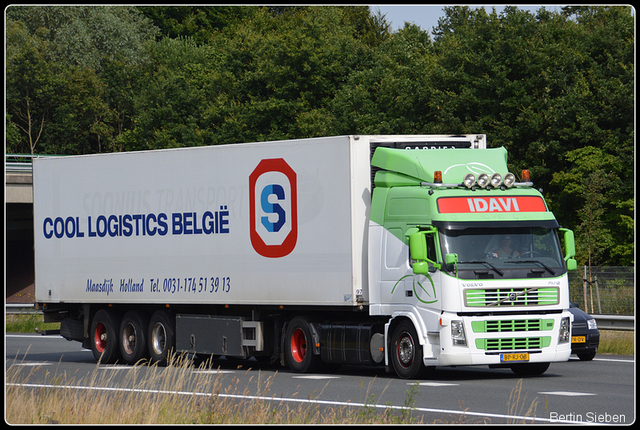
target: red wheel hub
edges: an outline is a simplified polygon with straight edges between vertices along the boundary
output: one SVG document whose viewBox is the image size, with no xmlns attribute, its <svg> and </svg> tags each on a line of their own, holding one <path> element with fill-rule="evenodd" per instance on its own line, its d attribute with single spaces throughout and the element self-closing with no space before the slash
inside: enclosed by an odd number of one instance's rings
<svg viewBox="0 0 640 430">
<path fill-rule="evenodd" d="M 107 343 L 107 337 L 106 326 L 102 323 L 98 323 L 95 330 L 94 337 L 94 341 L 97 351 L 101 353 L 105 350 Z"/>
<path fill-rule="evenodd" d="M 293 359 L 300 364 L 304 359 L 306 354 L 307 342 L 306 337 L 302 329 L 298 328 L 293 333 L 291 339 L 291 351 Z"/>
</svg>

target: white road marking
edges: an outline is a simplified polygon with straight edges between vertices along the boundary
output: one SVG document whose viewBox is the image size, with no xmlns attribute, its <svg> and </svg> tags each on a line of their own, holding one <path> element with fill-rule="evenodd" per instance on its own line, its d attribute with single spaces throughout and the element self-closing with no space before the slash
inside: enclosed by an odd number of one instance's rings
<svg viewBox="0 0 640 430">
<path fill-rule="evenodd" d="M 423 386 L 436 387 L 454 386 L 458 386 L 461 384 L 449 383 L 429 382 L 414 382 L 410 383 L 405 384 L 407 385 Z"/>
<path fill-rule="evenodd" d="M 633 363 L 636 361 L 632 360 L 626 360 L 607 358 L 594 358 L 593 361 L 599 361 L 618 362 L 629 363 Z"/>
<path fill-rule="evenodd" d="M 559 391 L 551 391 L 549 392 L 540 392 L 537 394 L 548 395 L 571 396 L 594 396 L 598 394 L 594 393 L 583 393 L 579 392 Z"/>
<path fill-rule="evenodd" d="M 295 375 L 297 376 L 292 376 L 292 378 L 303 379 L 317 380 L 328 379 L 337 379 L 341 378 L 340 376 L 322 375 Z"/>
<path fill-rule="evenodd" d="M 15 366 L 45 366 L 53 364 L 49 362 L 25 362 L 23 363 L 18 363 L 12 364 Z"/>
</svg>

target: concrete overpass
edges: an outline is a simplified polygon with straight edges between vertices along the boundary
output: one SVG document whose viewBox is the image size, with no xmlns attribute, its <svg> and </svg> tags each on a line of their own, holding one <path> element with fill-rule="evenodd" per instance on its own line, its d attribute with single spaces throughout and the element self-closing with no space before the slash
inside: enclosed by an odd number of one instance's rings
<svg viewBox="0 0 640 430">
<path fill-rule="evenodd" d="M 7 304 L 21 303 L 30 304 L 34 303 L 34 251 L 32 179 L 31 156 L 21 156 L 19 161 L 17 156 L 5 155 L 5 162 L 5 288 Z"/>
</svg>

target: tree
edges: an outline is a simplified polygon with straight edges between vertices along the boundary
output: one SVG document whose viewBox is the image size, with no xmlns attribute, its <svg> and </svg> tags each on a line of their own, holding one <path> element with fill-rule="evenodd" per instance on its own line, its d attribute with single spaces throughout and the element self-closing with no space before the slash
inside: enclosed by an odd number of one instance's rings
<svg viewBox="0 0 640 430">
<path fill-rule="evenodd" d="M 602 149 L 590 146 L 577 149 L 566 154 L 566 159 L 572 166 L 568 172 L 555 172 L 553 182 L 563 186 L 561 198 L 567 206 L 573 206 L 579 208 L 576 212 L 577 258 L 580 264 L 597 265 L 611 264 L 615 260 L 610 253 L 613 242 L 613 238 L 605 223 L 605 215 L 608 204 L 607 194 L 609 190 L 619 185 L 616 177 L 613 173 L 613 168 L 616 160 L 614 156 L 606 154 Z"/>
<path fill-rule="evenodd" d="M 159 30 L 158 42 L 165 36 L 173 39 L 188 38 L 198 45 L 209 43 L 219 31 L 230 25 L 241 21 L 251 16 L 258 7 L 236 6 L 138 6 L 138 10 L 153 22 Z"/>
<path fill-rule="evenodd" d="M 19 22 L 8 22 L 7 29 L 7 70 L 6 74 L 7 116 L 13 118 L 12 125 L 22 132 L 21 137 L 14 135 L 9 144 L 8 151 L 18 153 L 33 153 L 41 139 L 45 125 L 50 119 L 50 114 L 54 107 L 51 101 L 54 96 L 57 84 L 51 65 L 44 60 L 42 53 L 47 47 L 47 43 L 40 41 L 28 34 L 24 25 Z"/>
<path fill-rule="evenodd" d="M 633 182 L 622 178 L 633 178 L 633 139 L 634 133 L 633 80 L 633 18 L 628 7 L 587 7 L 563 9 L 562 14 L 541 9 L 536 15 L 509 6 L 500 14 L 462 7 L 445 8 L 447 14 L 435 31 L 434 50 L 438 57 L 432 80 L 434 93 L 439 97 L 438 123 L 452 125 L 452 131 L 487 133 L 490 146 L 505 146 L 509 151 L 511 169 L 515 172 L 528 167 L 536 184 L 548 184 L 546 199 L 561 224 L 587 235 L 582 241 L 597 237 L 596 243 L 605 246 L 607 252 L 591 248 L 600 263 L 631 264 L 633 256 Z M 573 171 L 573 161 L 588 162 L 584 148 L 597 148 L 607 160 L 607 185 L 600 195 L 586 194 L 579 198 L 577 193 L 562 174 Z M 579 183 L 591 190 L 603 187 L 598 178 L 585 173 Z"/>
<path fill-rule="evenodd" d="M 115 149 L 113 142 L 121 130 L 121 117 L 126 116 L 116 110 L 119 106 L 117 92 L 106 88 L 114 88 L 103 79 L 114 75 L 101 74 L 106 70 L 113 70 L 112 64 L 119 64 L 121 73 L 130 73 L 146 61 L 145 41 L 154 40 L 155 28 L 132 7 L 109 7 L 11 6 L 7 11 L 7 111 L 17 128 L 23 132 L 21 138 L 13 141 L 11 150 L 50 153 L 84 153 Z"/>
</svg>

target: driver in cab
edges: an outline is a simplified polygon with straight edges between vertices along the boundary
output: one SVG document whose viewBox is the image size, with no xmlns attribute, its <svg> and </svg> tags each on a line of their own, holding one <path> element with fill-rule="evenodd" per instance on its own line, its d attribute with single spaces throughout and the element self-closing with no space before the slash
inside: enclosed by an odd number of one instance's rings
<svg viewBox="0 0 640 430">
<path fill-rule="evenodd" d="M 512 248 L 512 240 L 511 236 L 505 235 L 500 238 L 500 246 L 489 255 L 493 258 L 514 258 L 519 256 L 519 252 Z"/>
</svg>

